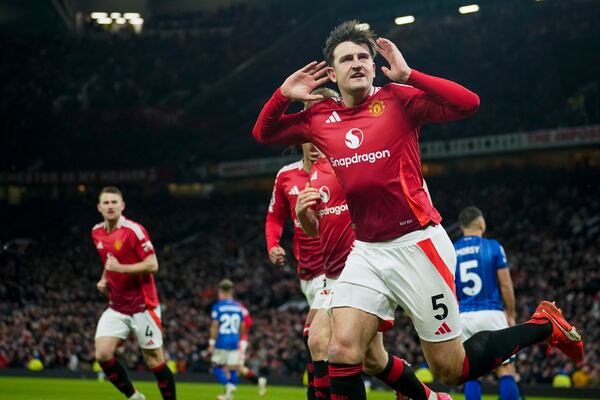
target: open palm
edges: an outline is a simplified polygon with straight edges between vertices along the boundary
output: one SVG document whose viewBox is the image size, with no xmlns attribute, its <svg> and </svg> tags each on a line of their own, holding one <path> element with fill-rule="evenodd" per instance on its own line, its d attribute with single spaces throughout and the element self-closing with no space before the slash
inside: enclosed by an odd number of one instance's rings
<svg viewBox="0 0 600 400">
<path fill-rule="evenodd" d="M 283 95 L 292 101 L 313 101 L 321 99 L 324 96 L 318 95 L 312 95 L 311 92 L 315 89 L 326 83 L 329 79 L 327 73 L 326 63 L 324 61 L 319 63 L 313 61 L 295 72 L 286 79 L 281 87 L 281 91 Z"/>
</svg>

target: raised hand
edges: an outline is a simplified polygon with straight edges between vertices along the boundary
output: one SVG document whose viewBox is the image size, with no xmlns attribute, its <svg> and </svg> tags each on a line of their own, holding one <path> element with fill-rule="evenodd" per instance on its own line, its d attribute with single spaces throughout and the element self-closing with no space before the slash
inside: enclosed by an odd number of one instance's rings
<svg viewBox="0 0 600 400">
<path fill-rule="evenodd" d="M 314 101 L 322 99 L 323 95 L 312 95 L 311 92 L 318 87 L 319 87 L 326 83 L 329 79 L 327 75 L 326 61 L 319 62 L 313 61 L 295 72 L 285 80 L 281 87 L 281 93 L 291 101 Z"/>
<path fill-rule="evenodd" d="M 384 38 L 378 38 L 376 41 L 377 44 L 376 51 L 386 59 L 390 66 L 389 68 L 385 66 L 381 67 L 382 72 L 392 81 L 401 83 L 405 83 L 408 79 L 412 70 L 408 65 L 401 53 L 395 44 L 389 40 Z"/>
</svg>

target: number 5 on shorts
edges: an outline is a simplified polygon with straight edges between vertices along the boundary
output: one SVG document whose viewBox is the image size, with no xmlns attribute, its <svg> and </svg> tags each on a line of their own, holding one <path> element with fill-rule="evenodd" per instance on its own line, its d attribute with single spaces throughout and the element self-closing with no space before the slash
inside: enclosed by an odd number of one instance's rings
<svg viewBox="0 0 600 400">
<path fill-rule="evenodd" d="M 437 294 L 439 295 L 432 296 L 431 301 L 432 299 L 432 306 L 434 311 L 440 309 L 442 310 L 442 313 L 434 316 L 437 320 L 444 320 L 448 315 L 448 307 L 443 303 L 438 303 L 438 301 L 444 298 L 444 294 Z"/>
</svg>

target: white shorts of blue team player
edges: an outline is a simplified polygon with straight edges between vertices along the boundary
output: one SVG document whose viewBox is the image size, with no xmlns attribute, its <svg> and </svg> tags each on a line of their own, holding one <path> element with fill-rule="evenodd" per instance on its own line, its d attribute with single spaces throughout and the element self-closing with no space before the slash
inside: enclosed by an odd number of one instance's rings
<svg viewBox="0 0 600 400">
<path fill-rule="evenodd" d="M 430 342 L 441 342 L 458 337 L 462 334 L 454 282 L 456 263 L 456 255 L 454 247 L 444 228 L 440 225 L 427 227 L 392 240 L 383 242 L 363 242 L 356 239 L 353 249 L 349 255 L 344 269 L 338 278 L 331 303 L 330 308 L 347 307 L 356 308 L 379 317 L 388 329 L 393 322 L 396 308 L 400 305 L 410 317 L 420 338 Z"/>
<path fill-rule="evenodd" d="M 309 280 L 300 280 L 301 289 L 306 298 L 309 305 L 310 309 L 316 309 L 316 310 L 328 308 L 329 302 L 330 304 L 331 289 L 336 280 L 337 279 L 328 278 L 323 274 Z"/>
<path fill-rule="evenodd" d="M 240 351 L 236 349 L 237 350 L 218 349 L 217 347 L 211 357 L 211 361 L 214 365 L 219 366 L 236 366 L 241 364 Z"/>
<path fill-rule="evenodd" d="M 146 310 L 142 312 L 131 315 L 124 314 L 109 308 L 104 311 L 98 323 L 95 336 L 96 339 L 107 336 L 112 337 L 116 337 L 124 340 L 133 332 L 136 336 L 139 347 L 143 349 L 156 349 L 161 347 L 163 343 L 163 337 L 161 324 L 160 320 L 161 316 L 160 306 L 152 310 Z"/>
<path fill-rule="evenodd" d="M 476 333 L 482 331 L 494 331 L 503 329 L 509 326 L 504 312 L 499 310 L 482 310 L 478 311 L 474 311 L 464 312 L 460 314 L 460 318 L 463 331 L 462 336 L 463 342 L 470 338 Z M 507 360 L 502 364 L 506 364 L 514 360 L 514 356 L 513 358 Z"/>
</svg>

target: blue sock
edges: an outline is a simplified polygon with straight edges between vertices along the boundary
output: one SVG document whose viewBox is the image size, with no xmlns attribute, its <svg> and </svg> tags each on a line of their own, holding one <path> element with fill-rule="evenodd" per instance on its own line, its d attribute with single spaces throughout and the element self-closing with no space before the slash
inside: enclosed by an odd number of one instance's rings
<svg viewBox="0 0 600 400">
<path fill-rule="evenodd" d="M 229 382 L 229 379 L 226 374 L 222 367 L 216 367 L 214 369 L 213 367 L 213 372 L 217 380 L 220 384 L 225 385 Z"/>
<path fill-rule="evenodd" d="M 515 380 L 512 375 L 504 375 L 499 378 L 499 388 L 500 400 L 519 400 L 519 393 L 517 385 Z"/>
<path fill-rule="evenodd" d="M 482 394 L 480 381 L 467 381 L 464 386 L 465 400 L 481 400 Z"/>
<path fill-rule="evenodd" d="M 237 385 L 239 381 L 238 374 L 237 370 L 231 370 L 230 372 L 230 376 L 229 383 L 234 384 L 232 385 Z"/>
</svg>

